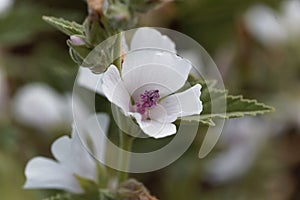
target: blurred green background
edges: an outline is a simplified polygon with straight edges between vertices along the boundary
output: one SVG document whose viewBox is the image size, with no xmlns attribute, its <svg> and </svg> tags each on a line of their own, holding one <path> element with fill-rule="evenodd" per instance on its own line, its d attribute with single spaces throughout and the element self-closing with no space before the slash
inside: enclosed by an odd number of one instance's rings
<svg viewBox="0 0 300 200">
<path fill-rule="evenodd" d="M 300 95 L 299 91 L 300 71 L 300 4 L 298 0 L 289 1 L 271 0 L 187 0 L 169 3 L 154 11 L 141 16 L 140 26 L 158 26 L 173 29 L 184 33 L 198 41 L 209 53 L 218 65 L 226 86 L 232 94 L 242 94 L 248 98 L 256 98 L 277 108 L 276 113 L 256 118 L 232 119 L 226 124 L 223 135 L 217 147 L 205 159 L 198 159 L 197 155 L 204 136 L 200 128 L 197 139 L 183 157 L 168 167 L 157 172 L 131 175 L 145 184 L 153 194 L 163 200 L 183 200 L 224 200 L 300 200 Z M 78 68 L 69 56 L 65 36 L 41 20 L 43 15 L 50 15 L 82 22 L 87 14 L 85 1 L 80 0 L 0 0 L 0 199 L 19 200 L 39 200 L 58 191 L 26 191 L 21 188 L 25 181 L 24 168 L 28 160 L 38 155 L 51 157 L 50 148 L 52 142 L 59 136 L 70 133 L 71 122 L 68 104 L 69 98 Z M 44 98 L 40 98 L 44 93 Z"/>
</svg>

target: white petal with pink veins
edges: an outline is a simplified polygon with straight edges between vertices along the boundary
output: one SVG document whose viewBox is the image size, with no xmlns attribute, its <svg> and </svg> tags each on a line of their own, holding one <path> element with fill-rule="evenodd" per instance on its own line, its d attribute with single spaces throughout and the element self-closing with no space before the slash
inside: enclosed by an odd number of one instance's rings
<svg viewBox="0 0 300 200">
<path fill-rule="evenodd" d="M 144 48 L 153 48 L 165 50 L 175 53 L 176 53 L 175 43 L 167 36 L 163 35 L 158 31 L 153 28 L 143 27 L 144 28 L 139 28 L 134 35 L 131 42 L 131 50 L 134 50 Z"/>
</svg>

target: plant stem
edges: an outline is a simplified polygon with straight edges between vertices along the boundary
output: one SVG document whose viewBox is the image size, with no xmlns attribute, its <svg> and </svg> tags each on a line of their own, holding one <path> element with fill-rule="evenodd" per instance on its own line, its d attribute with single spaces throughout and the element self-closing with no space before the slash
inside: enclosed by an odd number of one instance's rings
<svg viewBox="0 0 300 200">
<path fill-rule="evenodd" d="M 130 162 L 129 164 L 130 158 L 130 151 L 132 147 L 133 139 L 135 139 L 131 136 L 127 134 L 120 131 L 120 145 L 123 150 L 119 158 L 120 158 L 120 168 L 125 171 L 126 170 L 128 169 Z M 128 174 L 129 173 L 120 171 L 118 178 L 120 184 L 128 179 Z"/>
<path fill-rule="evenodd" d="M 122 33 L 120 33 L 115 37 L 117 37 L 116 39 L 116 43 L 114 49 L 114 60 L 115 58 L 114 64 L 119 70 L 119 71 L 121 75 L 122 55 Z"/>
<path fill-rule="evenodd" d="M 132 145 L 133 139 L 134 138 L 129 135 L 125 133 L 120 129 L 119 130 L 119 135 L 120 143 L 119 141 L 120 146 L 123 150 L 119 156 L 119 162 L 120 168 L 121 170 L 126 171 L 127 170 L 129 166 L 130 152 Z M 114 51 L 114 57 L 115 59 L 114 63 L 117 68 L 118 68 L 120 73 L 121 73 L 122 63 L 122 55 L 121 57 L 122 49 L 122 32 L 117 35 Z M 121 183 L 128 179 L 128 174 L 129 173 L 120 171 L 118 175 L 118 179 L 119 183 Z M 120 124 L 124 123 L 125 122 L 120 120 L 124 119 L 120 116 L 123 114 L 119 112 L 122 112 L 118 109 L 117 108 L 118 115 L 117 117 L 119 121 Z"/>
</svg>

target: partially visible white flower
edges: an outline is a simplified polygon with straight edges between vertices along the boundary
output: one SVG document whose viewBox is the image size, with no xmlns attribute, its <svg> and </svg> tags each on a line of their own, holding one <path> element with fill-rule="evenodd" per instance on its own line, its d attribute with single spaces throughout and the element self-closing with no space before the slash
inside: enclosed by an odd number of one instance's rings
<svg viewBox="0 0 300 200">
<path fill-rule="evenodd" d="M 300 21 L 300 1 L 298 0 L 286 0 L 288 1 L 283 1 L 281 8 L 282 12 L 282 23 L 284 27 L 291 37 L 299 36 L 300 32 L 300 25 L 299 27 Z"/>
<path fill-rule="evenodd" d="M 0 16 L 4 14 L 10 9 L 14 2 L 13 0 L 0 0 Z"/>
<path fill-rule="evenodd" d="M 272 101 L 270 103 L 276 107 L 276 111 L 272 116 L 273 128 L 273 132 L 277 134 L 282 134 L 287 132 L 285 131 L 291 127 L 296 128 L 300 131 L 300 97 L 294 93 L 292 94 L 294 95 L 289 95 L 286 93 L 279 93 L 272 97 Z M 288 105 L 290 106 L 285 106 Z"/>
<path fill-rule="evenodd" d="M 246 12 L 245 17 L 246 26 L 250 33 L 262 43 L 267 45 L 271 45 L 284 42 L 288 40 L 294 39 L 300 35 L 300 26 L 299 28 L 300 20 L 300 0 L 287 0 L 282 3 L 280 12 L 276 12 L 276 11 L 264 5 L 256 5 L 252 7 Z"/>
<path fill-rule="evenodd" d="M 270 124 L 260 119 L 249 117 L 237 119 L 231 119 L 226 123 L 221 136 L 220 140 L 229 148 L 220 153 L 207 164 L 206 169 L 207 180 L 214 184 L 220 184 L 239 178 L 246 173 L 250 169 L 254 162 L 261 145 L 269 135 L 271 129 Z"/>
<path fill-rule="evenodd" d="M 201 89 L 201 85 L 198 84 L 182 92 L 176 93 L 179 89 L 183 87 L 186 82 L 191 69 L 191 64 L 185 60 L 176 55 L 175 45 L 169 37 L 163 35 L 154 29 L 148 28 L 141 28 L 137 30 L 132 39 L 130 47 L 131 52 L 125 55 L 124 61 L 121 72 L 112 64 L 103 75 L 103 91 L 105 95 L 111 102 L 120 107 L 125 115 L 134 117 L 137 122 L 145 134 L 155 138 L 162 138 L 176 133 L 176 126 L 172 123 L 179 117 L 200 114 L 202 110 L 202 104 L 200 100 Z"/>
<path fill-rule="evenodd" d="M 36 157 L 30 160 L 27 165 L 25 170 L 26 180 L 24 187 L 26 189 L 59 189 L 74 193 L 83 193 L 83 191 L 74 175 L 79 176 L 93 181 L 97 183 L 98 181 L 97 162 L 93 159 L 89 153 L 84 147 L 82 143 L 92 145 L 94 148 L 94 152 L 97 157 L 99 153 L 103 153 L 105 148 L 102 143 L 103 139 L 95 138 L 100 136 L 99 132 L 95 132 L 88 122 L 88 120 L 86 125 L 87 137 L 80 137 L 86 139 L 86 141 L 81 141 L 75 127 L 73 125 L 73 130 L 71 138 L 67 136 L 60 137 L 52 144 L 51 151 L 56 160 L 43 157 Z M 104 135 L 107 132 L 109 123 L 109 117 L 105 114 L 98 114 L 97 117 Z"/>
<path fill-rule="evenodd" d="M 14 117 L 17 121 L 25 125 L 31 126 L 35 128 L 47 131 L 47 130 L 52 129 L 61 125 L 71 123 L 72 119 L 72 116 L 70 99 L 65 96 L 59 94 L 55 90 L 48 86 L 44 84 L 40 83 L 33 83 L 25 86 L 18 91 L 14 97 L 12 105 L 12 109 Z"/>
<path fill-rule="evenodd" d="M 268 7 L 263 5 L 257 5 L 252 7 L 246 12 L 245 17 L 246 26 L 252 35 L 262 43 L 267 45 L 271 45 L 279 42 L 283 42 L 287 39 L 287 35 L 286 31 L 283 26 L 282 26 L 280 17 L 275 11 Z"/>
<path fill-rule="evenodd" d="M 103 74 L 97 74 L 93 73 L 90 69 L 84 67 L 80 67 L 79 70 L 78 74 L 77 79 L 79 86 L 83 87 L 92 91 L 94 91 L 99 94 L 104 96 L 104 94 L 102 88 L 102 78 Z"/>
</svg>

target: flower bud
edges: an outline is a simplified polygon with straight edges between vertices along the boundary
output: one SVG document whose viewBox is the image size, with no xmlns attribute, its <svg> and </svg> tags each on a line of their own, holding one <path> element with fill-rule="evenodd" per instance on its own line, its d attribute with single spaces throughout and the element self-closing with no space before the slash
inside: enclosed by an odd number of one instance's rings
<svg viewBox="0 0 300 200">
<path fill-rule="evenodd" d="M 70 38 L 71 43 L 76 46 L 81 46 L 85 44 L 85 41 L 80 37 L 76 35 L 71 35 Z"/>
<path fill-rule="evenodd" d="M 129 6 L 123 3 L 119 2 L 120 3 L 110 4 L 105 4 L 104 9 L 104 14 L 110 22 L 113 27 L 117 29 L 126 29 L 130 28 L 135 24 L 136 20 L 133 13 L 130 9 Z"/>
</svg>

